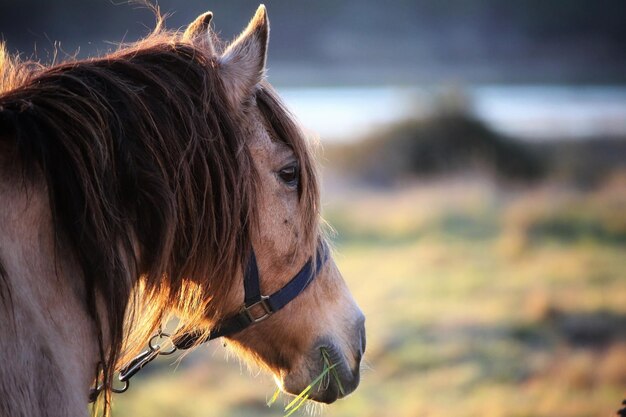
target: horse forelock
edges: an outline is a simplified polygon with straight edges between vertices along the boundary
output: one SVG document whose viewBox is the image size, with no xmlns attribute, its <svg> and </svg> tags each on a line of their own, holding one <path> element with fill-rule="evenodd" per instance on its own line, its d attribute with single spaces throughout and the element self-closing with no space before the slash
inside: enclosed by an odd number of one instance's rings
<svg viewBox="0 0 626 417">
<path fill-rule="evenodd" d="M 303 221 L 304 231 L 308 245 L 307 251 L 314 254 L 320 235 L 319 221 L 320 217 L 320 194 L 316 164 L 314 158 L 315 144 L 308 140 L 293 116 L 270 85 L 263 82 L 255 94 L 257 106 L 272 131 L 274 137 L 292 149 L 300 167 L 299 197 L 300 203 L 300 215 Z"/>
<path fill-rule="evenodd" d="M 109 329 L 99 336 L 105 382 L 109 382 L 125 348 L 132 354 L 174 309 L 186 318 L 183 330 L 220 317 L 230 290 L 250 249 L 249 230 L 255 220 L 255 171 L 241 128 L 245 115 L 232 109 L 213 57 L 188 42 L 181 41 L 180 34 L 162 31 L 102 58 L 70 62 L 45 68 L 30 64 L 22 64 L 0 53 L 0 138 L 8 132 L 12 136 L 26 174 L 37 166 L 46 178 L 54 221 L 76 253 L 84 274 L 88 309 L 99 328 Z M 300 208 L 311 243 L 318 239 L 319 189 L 310 147 L 290 115 L 269 85 L 261 84 L 255 94 L 257 106 L 278 138 L 292 148 L 301 165 Z M 104 299 L 105 310 L 97 308 L 98 297 Z"/>
</svg>

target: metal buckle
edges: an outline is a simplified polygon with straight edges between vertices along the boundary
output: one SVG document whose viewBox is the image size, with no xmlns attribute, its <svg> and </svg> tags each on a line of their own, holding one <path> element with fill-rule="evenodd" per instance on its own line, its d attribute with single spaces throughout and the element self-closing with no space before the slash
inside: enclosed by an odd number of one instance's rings
<svg viewBox="0 0 626 417">
<path fill-rule="evenodd" d="M 244 313 L 252 323 L 256 324 L 268 318 L 273 312 L 270 306 L 267 302 L 270 296 L 261 296 L 260 300 L 248 306 L 244 305 L 242 308 L 242 313 Z M 258 306 L 261 306 L 263 310 L 263 314 L 259 317 L 255 317 L 251 310 Z"/>
</svg>

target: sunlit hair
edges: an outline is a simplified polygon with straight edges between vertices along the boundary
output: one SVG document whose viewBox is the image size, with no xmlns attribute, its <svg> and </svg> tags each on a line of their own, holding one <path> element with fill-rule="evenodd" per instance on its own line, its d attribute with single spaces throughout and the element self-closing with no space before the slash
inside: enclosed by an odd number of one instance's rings
<svg viewBox="0 0 626 417">
<path fill-rule="evenodd" d="M 221 316 L 230 290 L 240 283 L 234 282 L 250 250 L 250 230 L 255 224 L 255 171 L 243 132 L 245 112 L 230 105 L 213 55 L 183 39 L 180 33 L 163 31 L 160 23 L 153 34 L 101 58 L 75 60 L 50 66 L 20 62 L 0 48 L 0 151 L 12 154 L 12 167 L 3 169 L 3 176 L 13 172 L 26 182 L 45 177 L 55 229 L 57 247 L 69 246 L 82 268 L 88 311 L 97 326 L 104 382 L 110 383 L 116 367 L 139 348 L 173 311 L 186 318 L 180 331 L 205 325 Z M 311 151 L 301 132 L 270 86 L 262 82 L 252 94 L 274 137 L 292 148 L 301 165 L 300 210 L 311 249 L 318 238 L 319 191 Z M 109 411 L 110 392 L 105 392 L 105 413 Z"/>
</svg>

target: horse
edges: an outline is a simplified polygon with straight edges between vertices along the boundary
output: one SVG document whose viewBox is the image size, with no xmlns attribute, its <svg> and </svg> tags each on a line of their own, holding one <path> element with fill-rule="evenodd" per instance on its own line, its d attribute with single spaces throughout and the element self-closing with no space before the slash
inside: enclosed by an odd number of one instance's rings
<svg viewBox="0 0 626 417">
<path fill-rule="evenodd" d="M 173 337 L 186 337 L 188 347 L 218 336 L 240 357 L 257 364 L 273 375 L 280 389 L 289 394 L 299 394 L 323 369 L 322 349 L 330 358 L 337 377 L 309 393 L 311 400 L 328 404 L 353 392 L 359 382 L 359 365 L 365 349 L 364 315 L 352 297 L 330 253 L 320 214 L 320 194 L 314 147 L 265 77 L 270 22 L 262 4 L 244 31 L 230 43 L 222 42 L 211 28 L 212 13 L 202 14 L 183 31 L 166 30 L 158 10 L 156 29 L 144 39 L 124 45 L 104 56 L 47 65 L 22 60 L 0 48 L 0 350 L 0 416 L 85 416 L 93 384 L 100 383 L 100 411 L 109 415 L 114 376 L 173 315 L 180 320 Z M 232 327 L 233 319 L 246 323 Z"/>
</svg>

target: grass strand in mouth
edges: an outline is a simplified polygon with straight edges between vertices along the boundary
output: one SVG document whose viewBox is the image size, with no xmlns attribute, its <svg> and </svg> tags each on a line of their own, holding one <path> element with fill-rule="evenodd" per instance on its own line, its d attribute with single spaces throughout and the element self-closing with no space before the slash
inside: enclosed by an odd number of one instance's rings
<svg viewBox="0 0 626 417">
<path fill-rule="evenodd" d="M 314 387 L 322 382 L 324 378 L 330 374 L 336 381 L 338 388 L 342 395 L 346 394 L 340 382 L 339 376 L 335 368 L 337 364 L 332 363 L 329 352 L 324 347 L 320 348 L 323 364 L 323 368 L 322 372 L 287 405 L 284 410 L 287 414 L 283 417 L 289 417 L 297 410 L 301 408 L 304 403 L 310 398 L 310 392 Z M 281 390 L 278 389 L 267 403 L 268 407 L 272 405 L 277 399 Z"/>
<path fill-rule="evenodd" d="M 320 348 L 323 359 L 325 363 L 325 368 L 328 367 L 328 369 L 337 384 L 339 390 L 342 396 L 345 396 L 345 391 L 342 385 L 337 371 L 335 368 L 335 364 L 333 364 L 330 358 L 330 354 L 328 352 L 325 348 Z"/>
</svg>

